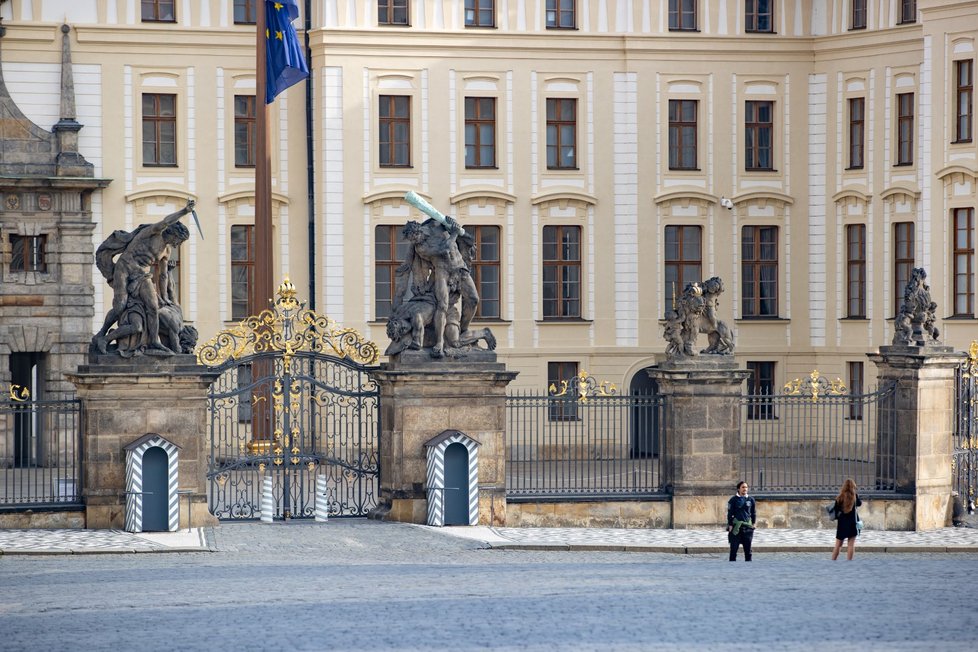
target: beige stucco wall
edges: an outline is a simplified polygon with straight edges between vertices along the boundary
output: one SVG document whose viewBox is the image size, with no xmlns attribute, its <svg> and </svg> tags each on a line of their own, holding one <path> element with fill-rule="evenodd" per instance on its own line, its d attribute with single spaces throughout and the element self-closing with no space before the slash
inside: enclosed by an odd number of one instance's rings
<svg viewBox="0 0 978 652">
<path fill-rule="evenodd" d="M 703 228 L 703 276 L 720 275 L 726 283 L 719 314 L 736 328 L 738 361 L 774 361 L 777 384 L 817 369 L 833 379 L 893 335 L 892 222 L 916 222 L 916 263 L 927 268 L 941 318 L 951 314 L 949 210 L 978 203 L 978 144 L 949 144 L 951 61 L 976 56 L 978 2 L 920 0 L 918 23 L 897 26 L 893 3 L 872 3 L 868 30 L 849 31 L 844 1 L 776 3 L 775 34 L 745 34 L 737 3 L 700 2 L 700 32 L 666 32 L 665 2 L 582 2 L 577 31 L 545 30 L 540 3 L 500 0 L 497 29 L 465 29 L 458 3 L 441 0 L 413 1 L 410 28 L 377 27 L 372 1 L 312 2 L 313 151 L 317 309 L 383 343 L 387 336 L 374 314 L 373 227 L 402 223 L 412 215 L 397 198 L 414 189 L 466 224 L 502 227 L 502 319 L 488 323 L 497 335 L 501 359 L 520 374 L 515 387 L 542 387 L 549 361 L 573 361 L 596 377 L 624 386 L 663 349 L 660 319 L 665 309 L 662 234 L 668 224 L 696 224 Z M 176 24 L 142 24 L 127 3 L 96 0 L 94 17 L 81 6 L 71 8 L 73 62 L 99 70 L 97 81 L 79 79 L 80 89 L 98 96 L 100 139 L 81 150 L 112 183 L 95 200 L 96 239 L 175 209 L 188 197 L 196 198 L 206 237 L 193 236 L 184 247 L 180 272 L 185 312 L 205 340 L 226 325 L 230 314 L 229 227 L 253 222 L 252 170 L 233 168 L 233 96 L 253 88 L 253 31 L 230 23 L 231 0 L 178 3 Z M 272 107 L 275 278 L 288 272 L 303 296 L 309 297 L 304 90 L 300 84 Z M 541 233 L 548 223 L 582 226 L 582 322 L 554 323 L 541 319 Z M 746 321 L 740 311 L 739 228 L 756 224 L 779 226 L 779 319 Z M 6 5 L 3 66 L 47 70 L 59 62 L 61 10 L 48 0 Z M 143 168 L 140 155 L 139 94 L 154 90 L 179 95 L 178 168 Z M 412 95 L 412 168 L 377 167 L 377 96 L 386 93 Z M 467 94 L 498 97 L 498 170 L 465 170 L 462 105 Z M 579 105 L 578 170 L 546 170 L 543 108 L 547 97 L 575 97 Z M 743 106 L 751 98 L 775 101 L 775 172 L 743 170 Z M 669 99 L 699 99 L 698 172 L 670 172 L 666 166 Z M 867 319 L 845 320 L 844 225 L 866 223 L 869 246 Z M 897 92 L 915 92 L 917 108 L 915 165 L 894 169 L 894 97 Z M 867 101 L 866 167 L 861 171 L 845 170 L 845 99 L 861 93 Z M 39 105 L 58 100 L 25 75 L 6 75 L 8 87 Z M 978 331 L 975 318 L 943 321 L 946 341 L 963 349 Z M 111 294 L 95 271 L 97 321 Z M 733 211 L 719 207 L 720 196 L 733 199 Z M 867 384 L 874 381 L 874 367 L 866 364 Z"/>
</svg>

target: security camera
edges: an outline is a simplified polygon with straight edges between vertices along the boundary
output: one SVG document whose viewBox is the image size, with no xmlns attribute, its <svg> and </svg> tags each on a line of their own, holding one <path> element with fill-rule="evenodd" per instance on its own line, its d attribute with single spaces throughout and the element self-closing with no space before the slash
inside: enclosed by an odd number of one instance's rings
<svg viewBox="0 0 978 652">
<path fill-rule="evenodd" d="M 720 204 L 722 207 L 728 210 L 732 210 L 734 205 L 732 201 L 725 197 L 721 197 Z"/>
</svg>

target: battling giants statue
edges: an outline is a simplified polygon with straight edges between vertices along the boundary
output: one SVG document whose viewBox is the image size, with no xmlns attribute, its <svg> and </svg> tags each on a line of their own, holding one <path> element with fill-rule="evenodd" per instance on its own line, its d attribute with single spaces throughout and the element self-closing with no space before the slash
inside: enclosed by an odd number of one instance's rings
<svg viewBox="0 0 978 652">
<path fill-rule="evenodd" d="M 937 305 L 931 298 L 929 286 L 926 282 L 926 271 L 922 268 L 914 268 L 905 287 L 903 301 L 895 322 L 895 333 L 892 341 L 893 345 L 916 346 L 924 346 L 928 339 L 933 342 L 938 342 L 940 333 L 935 324 Z"/>
<path fill-rule="evenodd" d="M 115 230 L 96 250 L 96 266 L 114 290 L 113 302 L 100 330 L 93 338 L 90 352 L 103 354 L 116 353 L 125 358 L 140 355 L 169 356 L 178 353 L 192 353 L 197 341 L 197 332 L 192 326 L 183 324 L 183 313 L 176 301 L 170 259 L 171 251 L 189 238 L 189 229 L 178 220 L 195 209 L 191 199 L 185 207 L 156 223 L 139 225 L 134 231 Z"/>
<path fill-rule="evenodd" d="M 670 358 L 682 358 L 696 355 L 694 348 L 698 334 L 707 333 L 709 346 L 699 352 L 705 354 L 732 355 L 734 351 L 734 339 L 732 331 L 718 316 L 718 295 L 724 291 L 723 281 L 718 277 L 713 277 L 700 283 L 687 284 L 674 309 L 668 313 L 663 336 L 667 340 L 666 355 Z"/>
<path fill-rule="evenodd" d="M 396 288 L 392 303 L 392 313 L 388 319 L 387 332 L 392 341 L 384 354 L 395 355 L 407 349 L 429 349 L 432 358 L 463 357 L 467 351 L 480 348 L 477 343 L 483 340 L 489 350 L 495 349 L 496 341 L 489 328 L 468 330 L 479 303 L 478 291 L 470 273 L 475 241 L 453 218 L 443 215 L 414 193 L 410 191 L 404 199 L 432 218 L 422 223 L 409 221 L 402 232 L 411 245 L 406 260 L 396 271 Z"/>
</svg>

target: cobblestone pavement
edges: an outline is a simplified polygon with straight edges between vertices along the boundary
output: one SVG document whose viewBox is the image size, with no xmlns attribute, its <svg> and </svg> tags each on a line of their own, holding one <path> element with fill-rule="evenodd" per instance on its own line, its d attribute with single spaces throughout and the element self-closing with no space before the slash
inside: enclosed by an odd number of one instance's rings
<svg viewBox="0 0 978 652">
<path fill-rule="evenodd" d="M 725 548 L 725 533 L 718 529 L 695 530 L 584 528 L 518 528 L 451 527 L 432 529 L 437 533 L 481 542 L 492 548 L 503 549 L 597 550 L 690 553 L 722 552 Z M 182 552 L 210 549 L 204 531 L 198 529 L 169 533 L 146 533 L 136 534 L 115 530 L 0 530 L 0 554 L 62 554 L 148 552 Z M 978 552 L 978 528 L 958 527 L 927 532 L 865 531 L 857 541 L 862 552 Z M 758 529 L 755 535 L 754 548 L 759 552 L 820 552 L 831 549 L 834 540 L 833 531 L 828 529 Z"/>
<path fill-rule="evenodd" d="M 855 562 L 831 562 L 824 552 L 772 552 L 756 554 L 754 563 L 728 563 L 720 553 L 678 555 L 652 552 L 493 549 L 480 540 L 449 536 L 449 530 L 359 520 L 335 520 L 328 523 L 225 524 L 207 531 L 211 552 L 105 555 L 0 555 L 0 650 L 15 652 L 22 650 L 448 650 L 464 652 L 479 650 L 973 650 L 978 636 L 974 586 L 978 552 L 883 554 L 858 550 Z"/>
</svg>

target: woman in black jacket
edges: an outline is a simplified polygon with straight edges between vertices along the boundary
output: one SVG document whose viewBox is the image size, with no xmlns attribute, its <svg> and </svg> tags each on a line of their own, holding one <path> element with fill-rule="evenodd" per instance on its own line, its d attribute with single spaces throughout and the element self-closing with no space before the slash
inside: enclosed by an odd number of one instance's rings
<svg viewBox="0 0 978 652">
<path fill-rule="evenodd" d="M 836 561 L 840 553 L 843 541 L 848 539 L 847 554 L 847 560 L 853 560 L 855 540 L 859 533 L 857 526 L 858 515 L 855 508 L 862 505 L 861 501 L 858 496 L 856 485 L 852 479 L 846 479 L 843 484 L 831 510 L 834 512 L 837 523 L 836 537 L 834 549 L 831 558 Z"/>
<path fill-rule="evenodd" d="M 749 487 L 747 481 L 742 481 L 737 484 L 737 494 L 730 498 L 727 511 L 728 533 L 728 541 L 730 545 L 729 561 L 736 561 L 738 548 L 742 545 L 744 550 L 745 561 L 752 561 L 751 547 L 756 519 L 756 503 L 753 497 L 748 496 Z"/>
</svg>

